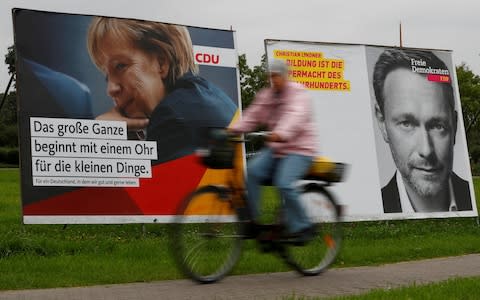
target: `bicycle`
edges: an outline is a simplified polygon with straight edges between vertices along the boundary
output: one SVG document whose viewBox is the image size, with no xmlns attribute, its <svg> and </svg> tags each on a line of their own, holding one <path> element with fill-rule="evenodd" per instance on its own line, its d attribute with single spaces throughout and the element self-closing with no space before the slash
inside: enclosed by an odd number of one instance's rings
<svg viewBox="0 0 480 300">
<path fill-rule="evenodd" d="M 240 257 L 243 240 L 253 238 L 246 235 L 247 227 L 251 219 L 245 190 L 242 183 L 243 177 L 243 162 L 233 162 L 244 139 L 230 136 L 224 131 L 216 129 L 212 133 L 209 148 L 200 152 L 199 156 L 207 167 L 217 169 L 232 169 L 232 175 L 226 185 L 209 185 L 198 188 L 185 198 L 179 207 L 172 226 L 171 237 L 173 255 L 178 265 L 185 275 L 200 283 L 211 283 L 219 280 L 228 274 Z M 298 183 L 301 190 L 301 200 L 307 212 L 315 212 L 309 216 L 316 227 L 315 234 L 311 240 L 296 242 L 283 239 L 282 234 L 285 229 L 281 208 L 276 214 L 276 223 L 262 225 L 262 229 L 256 238 L 263 251 L 276 252 L 284 259 L 286 263 L 301 274 L 308 276 L 316 275 L 327 269 L 335 260 L 342 240 L 340 224 L 341 208 L 326 187 L 335 182 L 341 182 L 346 164 L 332 162 L 322 158 L 316 159 L 311 170 L 305 176 L 303 181 Z"/>
</svg>

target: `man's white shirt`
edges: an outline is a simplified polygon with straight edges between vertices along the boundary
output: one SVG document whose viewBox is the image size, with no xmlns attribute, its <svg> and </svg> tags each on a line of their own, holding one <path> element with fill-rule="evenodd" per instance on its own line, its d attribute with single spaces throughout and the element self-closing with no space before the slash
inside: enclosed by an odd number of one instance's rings
<svg viewBox="0 0 480 300">
<path fill-rule="evenodd" d="M 413 207 L 408 196 L 403 179 L 402 175 L 397 171 L 395 175 L 399 194 L 399 195 L 402 211 L 404 213 L 414 213 L 416 212 Z M 450 200 L 449 211 L 457 211 L 457 207 L 453 190 L 453 187 L 452 182 L 450 177 L 449 179 L 449 198 Z"/>
</svg>

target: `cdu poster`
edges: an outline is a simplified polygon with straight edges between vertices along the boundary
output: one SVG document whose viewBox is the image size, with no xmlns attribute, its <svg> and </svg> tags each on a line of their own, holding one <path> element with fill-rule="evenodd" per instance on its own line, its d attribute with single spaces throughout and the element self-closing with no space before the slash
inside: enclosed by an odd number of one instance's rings
<svg viewBox="0 0 480 300">
<path fill-rule="evenodd" d="M 227 127 L 239 113 L 239 93 L 235 36 L 232 31 L 201 28 L 143 20 L 56 13 L 14 8 L 13 14 L 17 67 L 17 84 L 19 115 L 22 208 L 24 223 L 94 223 L 169 222 L 182 198 L 199 186 L 224 180 L 227 170 L 211 170 L 202 165 L 195 154 L 196 149 L 206 144 L 208 127 Z"/>
</svg>

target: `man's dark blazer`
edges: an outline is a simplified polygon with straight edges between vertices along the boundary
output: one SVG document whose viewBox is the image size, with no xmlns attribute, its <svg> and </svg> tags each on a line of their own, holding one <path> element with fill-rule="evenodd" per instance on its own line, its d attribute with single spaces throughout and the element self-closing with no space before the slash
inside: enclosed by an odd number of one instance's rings
<svg viewBox="0 0 480 300">
<path fill-rule="evenodd" d="M 472 210 L 472 206 L 469 186 L 468 182 L 462 179 L 453 172 L 451 172 L 451 177 L 457 209 L 459 211 Z M 392 177 L 392 178 L 387 185 L 382 188 L 382 197 L 383 203 L 384 213 L 401 213 L 402 209 L 397 185 L 396 180 L 397 173 Z"/>
</svg>

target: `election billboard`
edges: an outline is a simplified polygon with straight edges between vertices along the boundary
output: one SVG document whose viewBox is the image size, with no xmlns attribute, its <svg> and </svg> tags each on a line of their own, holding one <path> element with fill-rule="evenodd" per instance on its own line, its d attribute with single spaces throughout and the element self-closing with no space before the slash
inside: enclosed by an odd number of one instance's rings
<svg viewBox="0 0 480 300">
<path fill-rule="evenodd" d="M 194 27 L 144 20 L 58 13 L 14 8 L 13 14 L 17 70 L 17 90 L 19 119 L 22 211 L 24 223 L 133 223 L 170 222 L 180 201 L 190 192 L 200 186 L 225 181 L 230 170 L 212 170 L 202 165 L 195 153 L 197 149 L 206 146 L 209 127 L 227 127 L 239 114 L 240 103 L 235 35 L 233 31 Z"/>
<path fill-rule="evenodd" d="M 345 220 L 368 220 L 478 216 L 477 211 L 457 81 L 451 51 L 363 45 L 273 40 L 265 40 L 267 58 L 284 60 L 289 67 L 289 79 L 304 84 L 312 99 L 319 140 L 319 154 L 349 165 L 346 181 L 332 187 L 340 203 L 345 206 L 344 214 Z"/>
</svg>

